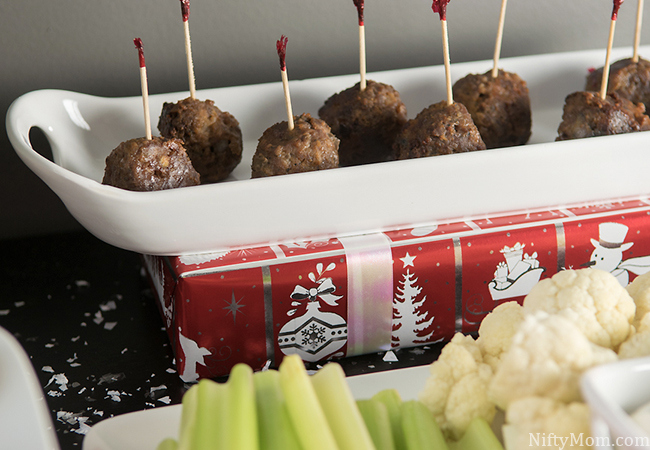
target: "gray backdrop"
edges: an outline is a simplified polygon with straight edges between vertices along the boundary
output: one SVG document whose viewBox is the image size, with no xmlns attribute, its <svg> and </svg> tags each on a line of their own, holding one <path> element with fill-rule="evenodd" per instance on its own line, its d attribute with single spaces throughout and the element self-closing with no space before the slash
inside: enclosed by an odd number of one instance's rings
<svg viewBox="0 0 650 450">
<path fill-rule="evenodd" d="M 132 39 L 140 36 L 145 42 L 150 94 L 188 90 L 179 0 L 0 0 L 0 110 L 4 114 L 12 101 L 23 93 L 42 88 L 66 89 L 102 96 L 131 96 L 140 94 L 139 74 Z M 297 79 L 353 73 L 358 70 L 358 57 L 356 12 L 351 0 L 192 0 L 190 21 L 197 88 L 202 89 L 280 80 L 274 42 L 284 33 L 290 40 L 290 79 Z M 613 0 L 509 0 L 502 57 L 602 48 L 606 46 Z M 431 0 L 366 0 L 367 67 L 369 72 L 382 70 L 441 64 L 442 56 L 439 20 L 431 10 Z M 0 142 L 0 239 L 73 230 L 79 226 L 55 195 L 18 159 L 5 134 L 1 133 Z M 452 62 L 491 59 L 501 0 L 453 0 L 447 8 Z M 637 0 L 627 0 L 622 6 L 617 24 L 615 47 L 632 46 Z M 642 43 L 650 43 L 649 30 L 643 34 Z"/>
</svg>

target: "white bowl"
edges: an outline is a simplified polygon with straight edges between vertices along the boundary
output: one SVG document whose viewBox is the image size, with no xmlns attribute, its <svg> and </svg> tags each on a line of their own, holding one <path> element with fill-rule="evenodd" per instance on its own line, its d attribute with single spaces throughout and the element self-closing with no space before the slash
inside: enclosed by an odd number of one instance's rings
<svg viewBox="0 0 650 450">
<path fill-rule="evenodd" d="M 60 450 L 58 440 L 42 387 L 29 357 L 20 344 L 5 328 L 0 328 L 0 448 L 5 449 L 36 450 Z"/>
<path fill-rule="evenodd" d="M 145 134 L 141 97 L 105 98 L 58 90 L 35 91 L 18 98 L 9 108 L 6 120 L 7 133 L 18 155 L 62 200 L 74 217 L 92 233 L 112 245 L 141 253 L 161 255 L 191 254 L 298 240 L 322 239 L 434 224 L 438 221 L 488 214 L 609 200 L 650 194 L 650 134 L 646 132 L 555 142 L 566 95 L 584 89 L 588 67 L 603 66 L 605 51 L 586 51 L 502 59 L 500 67 L 519 74 L 528 84 L 532 106 L 533 134 L 529 144 L 516 147 L 383 163 L 250 180 L 250 165 L 258 139 L 266 128 L 285 119 L 282 85 L 275 83 L 198 91 L 197 98 L 214 100 L 221 109 L 232 113 L 240 122 L 244 141 L 244 158 L 227 182 L 155 192 L 132 192 L 100 184 L 107 154 L 122 141 Z M 412 118 L 426 106 L 446 99 L 443 66 L 370 73 L 369 78 L 392 85 L 399 91 Z M 290 81 L 294 113 L 308 112 L 315 116 L 327 97 L 358 82 L 357 75 Z M 32 150 L 28 133 L 33 126 L 42 129 L 52 146 L 54 163 Z M 492 61 L 453 64 L 452 79 L 490 70 Z M 169 93 L 149 96 L 154 125 L 163 103 L 186 98 L 188 93 Z M 615 49 L 613 59 L 631 56 L 631 49 Z M 650 47 L 644 47 L 641 52 L 650 53 Z"/>
<path fill-rule="evenodd" d="M 595 440 L 594 449 L 608 449 L 612 448 L 625 449 L 650 450 L 650 437 L 629 414 L 650 401 L 650 357 L 645 357 L 619 361 L 615 363 L 595 367 L 584 374 L 581 381 L 581 388 L 584 399 L 589 404 L 592 417 L 592 433 Z"/>
</svg>

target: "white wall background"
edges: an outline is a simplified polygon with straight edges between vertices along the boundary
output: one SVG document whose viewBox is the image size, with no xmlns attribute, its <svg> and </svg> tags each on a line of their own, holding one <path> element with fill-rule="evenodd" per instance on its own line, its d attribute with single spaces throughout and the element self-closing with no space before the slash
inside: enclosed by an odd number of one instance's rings
<svg viewBox="0 0 650 450">
<path fill-rule="evenodd" d="M 102 96 L 139 96 L 140 90 L 137 54 L 132 43 L 133 38 L 141 37 L 144 41 L 151 93 L 188 90 L 179 0 L 0 0 L 0 110 L 4 114 L 12 101 L 23 93 L 42 88 L 66 89 Z M 279 75 L 275 42 L 283 33 L 289 37 L 288 66 L 291 80 L 351 73 L 358 70 L 358 39 L 355 7 L 350 0 L 191 0 L 190 22 L 197 89 L 277 81 Z M 613 0 L 509 0 L 501 57 L 602 48 L 606 46 Z M 430 0 L 366 0 L 367 71 L 414 67 L 443 63 L 438 16 L 432 13 Z M 79 227 L 56 196 L 18 160 L 4 132 L 0 137 L 0 239 L 70 230 Z M 501 0 L 452 0 L 447 9 L 452 62 L 491 59 Z M 615 47 L 632 46 L 637 0 L 627 0 L 622 6 L 617 24 Z M 650 29 L 642 37 L 642 44 L 650 44 Z M 646 28 L 650 27 L 649 5 L 645 14 Z"/>
</svg>

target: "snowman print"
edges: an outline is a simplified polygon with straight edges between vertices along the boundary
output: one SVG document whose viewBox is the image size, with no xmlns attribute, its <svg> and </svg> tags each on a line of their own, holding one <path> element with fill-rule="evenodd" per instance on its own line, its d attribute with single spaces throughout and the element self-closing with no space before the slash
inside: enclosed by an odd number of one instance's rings
<svg viewBox="0 0 650 450">
<path fill-rule="evenodd" d="M 629 228 L 623 224 L 612 222 L 599 223 L 599 240 L 590 239 L 594 249 L 591 254 L 589 262 L 582 264 L 591 268 L 603 270 L 612 273 L 623 287 L 629 283 L 629 272 L 640 275 L 650 271 L 650 256 L 641 256 L 623 260 L 623 252 L 628 250 L 635 244 L 632 242 L 624 242 Z"/>
</svg>

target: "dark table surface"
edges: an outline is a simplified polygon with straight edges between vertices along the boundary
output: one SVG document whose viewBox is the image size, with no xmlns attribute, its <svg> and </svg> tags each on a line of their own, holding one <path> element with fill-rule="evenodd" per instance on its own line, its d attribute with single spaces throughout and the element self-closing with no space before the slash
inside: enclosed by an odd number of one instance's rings
<svg viewBox="0 0 650 450">
<path fill-rule="evenodd" d="M 188 386 L 180 380 L 174 366 L 174 356 L 138 254 L 112 247 L 84 231 L 75 233 L 2 241 L 5 280 L 0 285 L 0 324 L 17 338 L 29 356 L 43 389 L 62 450 L 81 448 L 86 427 L 116 415 L 179 403 Z M 382 354 L 356 356 L 339 361 L 348 375 L 352 375 L 426 364 L 436 359 L 439 354 L 440 345 L 398 350 L 396 362 L 385 362 Z"/>
</svg>

